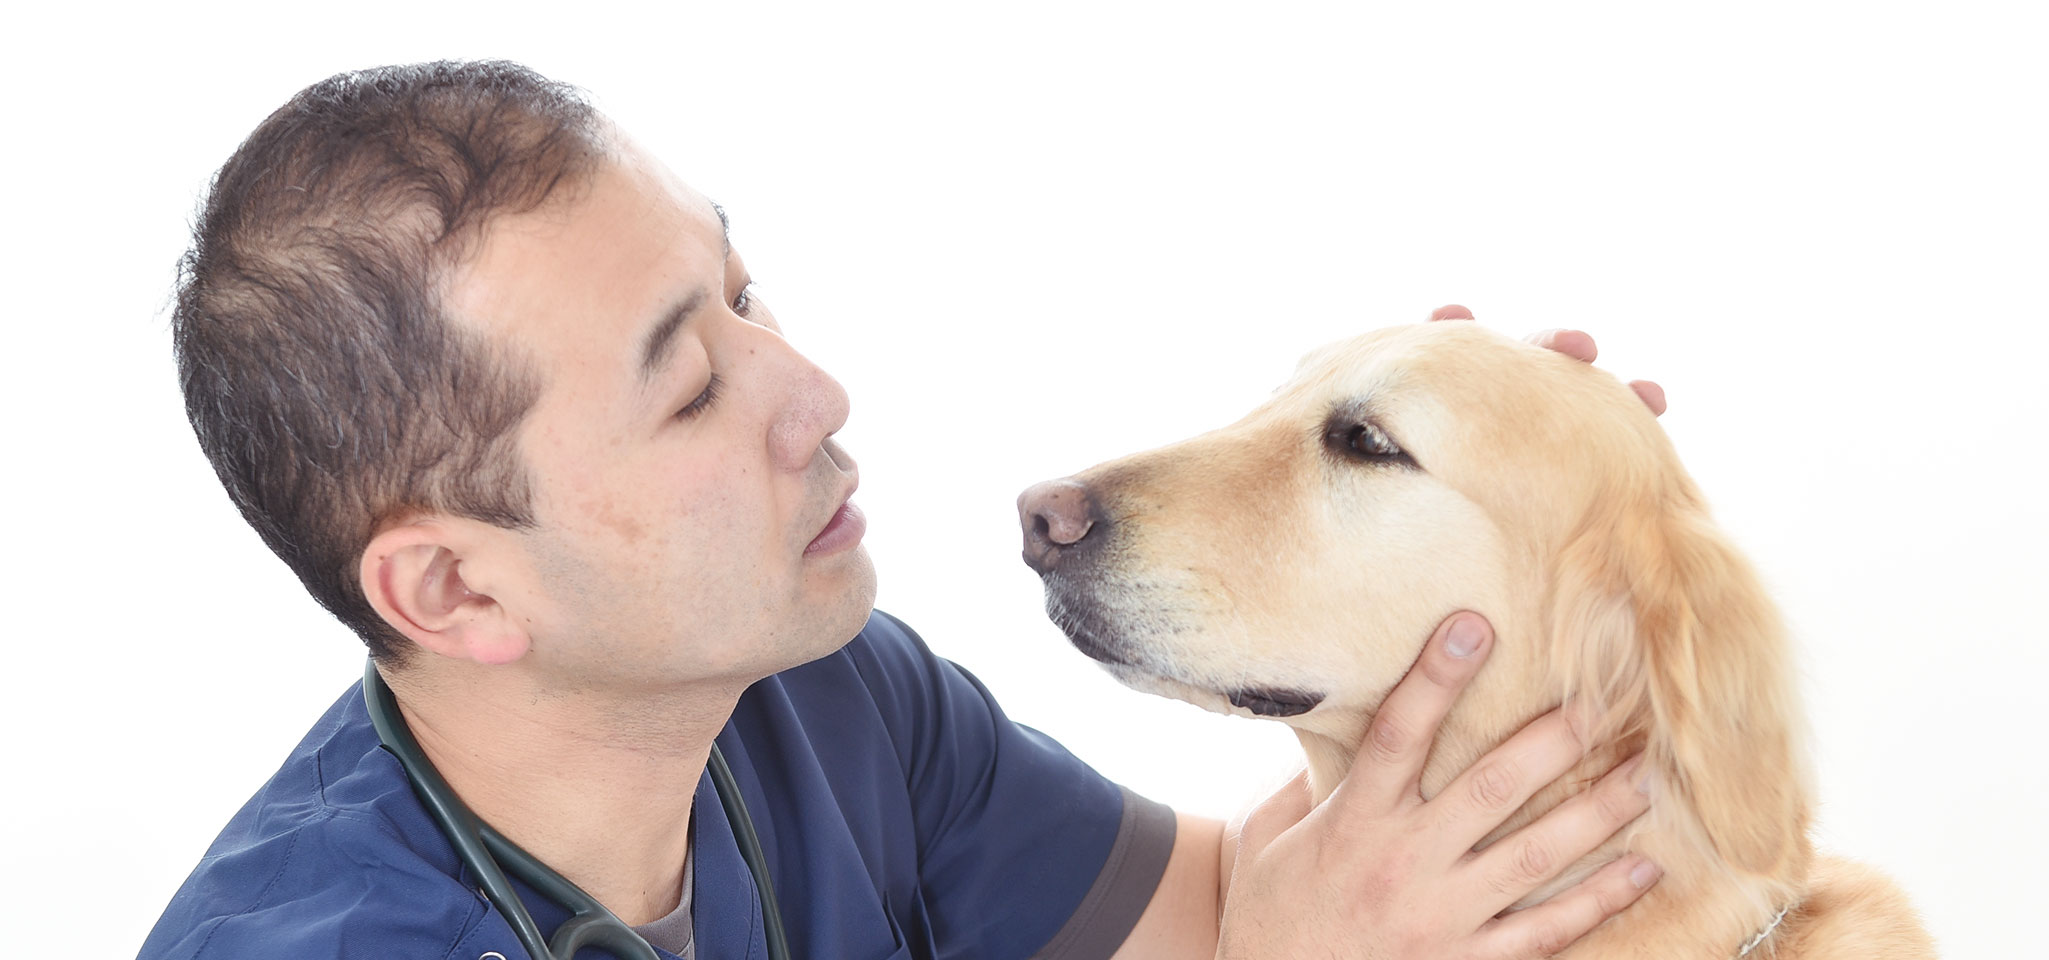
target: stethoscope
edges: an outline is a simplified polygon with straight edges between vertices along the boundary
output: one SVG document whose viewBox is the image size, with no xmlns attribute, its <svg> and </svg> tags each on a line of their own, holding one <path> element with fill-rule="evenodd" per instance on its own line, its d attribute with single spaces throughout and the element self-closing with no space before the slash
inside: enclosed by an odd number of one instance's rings
<svg viewBox="0 0 2049 960">
<path fill-rule="evenodd" d="M 658 955 L 646 940 L 595 899 L 479 819 L 461 802 L 425 755 L 399 711 L 394 696 L 371 661 L 366 664 L 363 686 L 368 713 L 383 745 L 398 758 L 416 794 L 455 849 L 459 860 L 478 878 L 486 898 L 505 916 L 531 960 L 572 960 L 576 951 L 586 946 L 600 946 L 628 960 L 658 960 Z M 769 960 L 789 960 L 790 954 L 760 843 L 733 775 L 716 742 L 711 747 L 708 766 L 718 798 L 734 830 L 744 860 L 758 887 Z M 505 876 L 508 871 L 572 914 L 549 940 L 543 938 L 537 924 Z"/>
</svg>

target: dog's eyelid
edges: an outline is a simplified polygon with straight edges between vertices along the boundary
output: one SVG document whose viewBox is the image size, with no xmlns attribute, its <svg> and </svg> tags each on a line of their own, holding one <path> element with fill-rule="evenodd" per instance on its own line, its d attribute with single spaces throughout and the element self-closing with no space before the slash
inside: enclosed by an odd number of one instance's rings
<svg viewBox="0 0 2049 960">
<path fill-rule="evenodd" d="M 1351 463 L 1394 464 L 1416 468 L 1420 467 L 1402 444 L 1373 412 L 1366 400 L 1335 404 L 1321 431 L 1324 445 L 1333 454 Z"/>
<path fill-rule="evenodd" d="M 1379 421 L 1372 397 L 1356 397 L 1333 402 L 1330 407 L 1328 419 L 1334 424 L 1341 421 L 1353 424 Z"/>
</svg>

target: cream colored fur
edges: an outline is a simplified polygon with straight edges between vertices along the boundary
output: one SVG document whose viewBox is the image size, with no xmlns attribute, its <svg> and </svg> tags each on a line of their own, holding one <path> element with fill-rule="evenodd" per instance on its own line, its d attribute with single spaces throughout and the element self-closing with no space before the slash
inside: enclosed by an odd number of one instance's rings
<svg viewBox="0 0 2049 960">
<path fill-rule="evenodd" d="M 1319 801 L 1345 773 L 1375 709 L 1442 618 L 1462 608 L 1483 612 L 1497 630 L 1496 650 L 1445 722 L 1423 780 L 1427 796 L 1532 719 L 1574 696 L 1596 707 L 1595 745 L 1578 770 L 1536 796 L 1487 842 L 1532 821 L 1636 750 L 1644 750 L 1661 783 L 1651 814 L 1532 898 L 1563 890 L 1624 849 L 1642 851 L 1667 870 L 1660 885 L 1563 956 L 1725 960 L 1789 904 L 1789 915 L 1753 958 L 1928 958 L 1935 948 L 1902 895 L 1876 872 L 1815 857 L 1808 836 L 1813 800 L 1783 625 L 1754 572 L 1716 527 L 1658 423 L 1629 389 L 1595 368 L 1463 322 L 1387 329 L 1313 353 L 1274 398 L 1237 424 L 1183 443 L 1105 464 L 1078 475 L 1104 517 L 1099 561 L 1057 586 L 1097 609 L 1129 663 L 1109 667 L 1126 684 L 1235 714 L 1224 692 L 1251 687 L 1317 690 L 1325 700 L 1289 722 L 1301 738 Z M 1415 460 L 1416 467 L 1356 462 L 1332 452 L 1331 429 L 1348 419 L 1373 421 Z"/>
</svg>

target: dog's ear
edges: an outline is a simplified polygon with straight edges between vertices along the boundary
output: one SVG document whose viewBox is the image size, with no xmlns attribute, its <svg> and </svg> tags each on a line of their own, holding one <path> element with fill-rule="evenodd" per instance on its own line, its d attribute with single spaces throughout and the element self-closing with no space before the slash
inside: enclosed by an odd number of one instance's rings
<svg viewBox="0 0 2049 960">
<path fill-rule="evenodd" d="M 1737 868 L 1767 875 L 1806 855 L 1806 781 L 1798 744 L 1798 723 L 1782 627 L 1753 570 L 1713 525 L 1690 482 L 1643 499 L 1609 498 L 1569 541 L 1560 559 L 1551 612 L 1552 667 L 1566 694 L 1594 707 L 1594 742 L 1642 743 L 1662 785 L 1696 814 L 1717 854 Z"/>
</svg>

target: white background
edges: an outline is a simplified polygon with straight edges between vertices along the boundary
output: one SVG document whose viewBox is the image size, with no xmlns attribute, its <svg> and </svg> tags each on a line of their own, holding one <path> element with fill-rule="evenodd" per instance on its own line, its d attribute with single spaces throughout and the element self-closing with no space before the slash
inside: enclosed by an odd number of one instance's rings
<svg viewBox="0 0 2049 960">
<path fill-rule="evenodd" d="M 1951 957 L 2040 955 L 2045 836 L 2045 466 L 2045 38 L 2039 4 L 1867 4 L 1125 5 L 541 6 L 499 3 L 457 13 L 424 3 L 32 13 L 8 26 L 4 366 L 10 648 L 3 896 L 13 952 L 129 955 L 220 826 L 360 669 L 360 647 L 318 609 L 237 518 L 192 443 L 173 382 L 165 307 L 187 223 L 208 176 L 252 126 L 300 87 L 343 68 L 438 57 L 508 56 L 577 84 L 734 216 L 735 237 L 789 335 L 849 387 L 882 603 L 988 682 L 1015 716 L 1050 732 L 1110 776 L 1180 807 L 1224 816 L 1258 794 L 1295 748 L 1281 730 L 1123 691 L 1071 650 L 1041 615 L 1038 582 L 1018 560 L 1013 497 L 1027 484 L 1228 422 L 1258 402 L 1308 347 L 1461 302 L 1507 333 L 1576 325 L 1597 335 L 1607 369 L 1664 383 L 1673 402 L 1664 422 L 1729 529 L 1760 565 L 1794 624 L 1816 742 L 1823 845 L 1885 867 L 1908 887 Z"/>
</svg>

